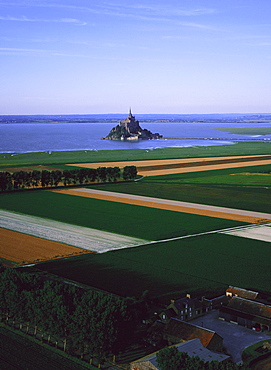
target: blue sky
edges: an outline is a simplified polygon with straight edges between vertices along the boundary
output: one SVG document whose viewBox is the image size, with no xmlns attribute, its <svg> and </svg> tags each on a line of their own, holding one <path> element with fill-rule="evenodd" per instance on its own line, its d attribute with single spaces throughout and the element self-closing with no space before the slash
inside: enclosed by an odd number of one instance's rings
<svg viewBox="0 0 271 370">
<path fill-rule="evenodd" d="M 0 114 L 63 114 L 126 113 L 131 106 L 134 113 L 271 113 L 271 9 L 270 0 L 93 0 L 0 0 L 0 65 L 1 71 Z"/>
</svg>

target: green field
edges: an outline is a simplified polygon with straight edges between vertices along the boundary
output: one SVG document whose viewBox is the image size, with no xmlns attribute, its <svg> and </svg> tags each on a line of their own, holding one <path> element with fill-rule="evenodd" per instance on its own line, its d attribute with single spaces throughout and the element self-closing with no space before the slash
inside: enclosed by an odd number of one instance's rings
<svg viewBox="0 0 271 370">
<path fill-rule="evenodd" d="M 105 184 L 101 187 L 96 186 L 97 189 L 150 196 L 154 196 L 160 198 L 176 200 L 213 205 L 264 212 L 270 212 L 271 182 L 271 174 L 256 173 L 259 171 L 271 170 L 271 165 L 265 165 L 263 166 L 256 166 L 231 169 L 218 170 L 179 174 L 149 177 L 144 178 L 138 182 L 132 183 Z"/>
<path fill-rule="evenodd" d="M 149 240 L 157 240 L 212 230 L 241 225 L 242 223 L 235 221 L 227 220 L 157 209 L 93 199 L 55 193 L 45 190 L 41 191 L 29 191 L 0 194 L 0 198 L 1 208 L 9 210 L 41 217 L 49 218 L 68 223 L 131 236 Z"/>
<path fill-rule="evenodd" d="M 173 241 L 100 254 L 81 256 L 68 259 L 39 264 L 39 268 L 72 279 L 124 296 L 133 296 L 140 297 L 145 290 L 149 290 L 151 297 L 160 297 L 164 301 L 190 293 L 194 295 L 224 293 L 226 286 L 231 285 L 254 289 L 260 289 L 270 291 L 270 271 L 271 255 L 269 243 L 216 233 Z"/>
<path fill-rule="evenodd" d="M 240 142 L 233 145 L 192 147 L 174 148 L 165 148 L 150 150 L 141 149 L 121 150 L 87 151 L 75 151 L 51 152 L 51 155 L 47 152 L 17 154 L 7 153 L 0 153 L 0 169 L 4 170 L 5 167 L 29 165 L 46 165 L 71 163 L 90 162 L 123 161 L 130 160 L 128 161 L 155 159 L 165 159 L 193 157 L 220 156 L 245 155 L 270 154 L 271 150 L 271 143 L 253 142 L 244 143 Z"/>
</svg>

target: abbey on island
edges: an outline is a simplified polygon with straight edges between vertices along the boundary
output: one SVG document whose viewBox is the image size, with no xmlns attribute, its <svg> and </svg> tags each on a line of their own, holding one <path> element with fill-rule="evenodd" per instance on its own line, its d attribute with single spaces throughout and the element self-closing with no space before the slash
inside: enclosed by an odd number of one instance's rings
<svg viewBox="0 0 271 370">
<path fill-rule="evenodd" d="M 112 140 L 121 140 L 125 141 L 126 140 L 133 141 L 144 140 L 161 139 L 163 136 L 158 133 L 153 133 L 146 129 L 142 129 L 139 124 L 139 121 L 135 119 L 135 116 L 132 116 L 131 107 L 128 116 L 126 119 L 120 121 L 118 125 L 111 129 L 110 133 L 103 139 Z"/>
</svg>

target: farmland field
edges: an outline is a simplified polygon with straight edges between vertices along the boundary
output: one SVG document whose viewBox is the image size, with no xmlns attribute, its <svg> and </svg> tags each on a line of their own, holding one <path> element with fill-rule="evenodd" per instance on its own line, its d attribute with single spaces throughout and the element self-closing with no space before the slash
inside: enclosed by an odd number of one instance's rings
<svg viewBox="0 0 271 370">
<path fill-rule="evenodd" d="M 125 296 L 135 296 L 140 297 L 144 290 L 149 290 L 152 297 L 159 297 L 163 296 L 172 299 L 187 293 L 197 294 L 222 293 L 227 285 L 239 286 L 254 289 L 270 290 L 270 266 L 271 260 L 270 243 L 229 235 L 215 233 L 162 243 L 99 254 L 75 257 L 68 260 L 54 261 L 40 264 L 39 268 L 54 273 L 88 284 Z"/>
<path fill-rule="evenodd" d="M 22 165 L 46 165 L 85 162 L 129 161 L 140 160 L 146 160 L 184 158 L 190 157 L 192 158 L 216 156 L 253 155 L 261 155 L 265 154 L 270 155 L 270 143 L 252 142 L 247 142 L 245 143 L 239 142 L 233 145 L 205 147 L 166 148 L 162 148 L 153 150 L 138 149 L 122 150 L 80 151 L 67 151 L 51 152 L 50 154 L 47 152 L 15 154 L 11 153 L 0 153 L 0 168 L 4 169 L 7 167 Z"/>
<path fill-rule="evenodd" d="M 70 246 L 74 246 L 77 253 L 81 253 L 77 248 L 98 252 L 103 252 L 108 250 L 143 244 L 145 240 L 129 237 L 123 235 L 115 234 L 104 231 L 78 226 L 34 216 L 29 216 L 0 210 L 0 227 L 40 238 L 40 245 L 42 240 L 49 241 L 49 240 L 60 243 L 63 243 Z M 28 249 L 27 243 L 25 243 L 25 248 Z"/>
<path fill-rule="evenodd" d="M 263 223 L 271 220 L 271 213 L 265 213 L 233 209 L 226 207 L 218 207 L 193 203 L 170 200 L 155 198 L 115 192 L 111 192 L 93 189 L 81 188 L 75 189 L 54 190 L 55 193 L 76 196 L 88 198 L 97 199 L 120 203 L 135 205 L 178 212 L 201 215 L 211 217 L 233 220 L 250 223 Z"/>
<path fill-rule="evenodd" d="M 236 168 L 261 165 L 271 165 L 271 156 L 267 155 L 263 155 L 261 156 L 245 156 L 215 157 L 192 158 L 180 159 L 155 160 L 141 161 L 136 160 L 132 162 L 137 168 L 139 175 L 146 176 L 156 176 L 186 173 L 217 170 L 232 168 Z M 125 161 L 123 162 L 115 162 L 77 163 L 73 166 L 85 168 L 97 168 L 103 166 L 117 166 L 122 168 L 130 164 L 130 162 Z M 68 165 L 72 167 L 72 164 Z"/>
<path fill-rule="evenodd" d="M 20 264 L 34 263 L 45 260 L 68 257 L 84 253 L 89 253 L 90 251 L 74 247 L 60 243 L 27 235 L 2 228 L 0 228 L 0 261 L 3 261 L 8 264 L 14 262 Z"/>
<path fill-rule="evenodd" d="M 227 285 L 237 285 L 245 288 L 270 290 L 270 243 L 231 235 L 215 233 L 178 240 L 112 251 L 100 254 L 90 254 L 39 264 L 40 268 L 87 284 L 125 296 L 135 296 L 140 297 L 145 290 L 149 290 L 151 296 L 168 298 L 177 297 L 187 292 L 195 294 L 216 294 L 224 291 Z M 154 241 L 243 225 L 241 222 L 165 210 L 148 208 L 140 205 L 123 204 L 97 199 L 84 198 L 72 195 L 54 193 L 49 190 L 28 191 L 0 194 L 1 209 L 12 211 L 65 223 Z M 259 165 L 255 162 L 241 168 L 235 168 L 148 177 L 134 183 L 98 184 L 89 188 L 168 199 L 270 213 L 270 176 L 259 173 L 270 170 L 271 165 Z M 141 159 L 170 158 L 187 157 L 193 153 L 195 157 L 213 156 L 270 154 L 270 144 L 240 143 L 235 145 L 216 148 L 183 148 L 152 151 L 115 151 L 110 153 L 76 153 L 71 161 L 71 153 L 52 154 L 50 163 L 46 153 L 9 158 L 5 163 L 20 162 L 26 164 L 53 163 L 57 164 L 87 162 L 126 160 Z"/>
<path fill-rule="evenodd" d="M 241 225 L 241 222 L 208 217 L 158 209 L 154 209 L 136 205 L 123 204 L 101 200 L 55 193 L 47 190 L 30 192 L 30 191 L 18 193 L 0 194 L 1 207 L 6 210 L 23 213 L 30 215 L 47 218 L 66 223 L 110 232 L 142 239 L 153 240 L 163 239 L 212 230 Z"/>
<path fill-rule="evenodd" d="M 92 186 L 92 188 L 123 193 L 127 193 L 146 196 L 153 196 L 161 198 L 220 206 L 262 212 L 270 213 L 271 177 L 267 175 L 254 174 L 255 171 L 269 170 L 271 166 L 257 166 L 252 168 L 245 167 L 246 175 L 244 175 L 244 169 L 228 169 L 195 173 L 167 175 L 162 176 L 148 177 L 134 183 L 105 184 L 102 186 Z M 264 180 L 261 182 L 262 176 Z"/>
</svg>

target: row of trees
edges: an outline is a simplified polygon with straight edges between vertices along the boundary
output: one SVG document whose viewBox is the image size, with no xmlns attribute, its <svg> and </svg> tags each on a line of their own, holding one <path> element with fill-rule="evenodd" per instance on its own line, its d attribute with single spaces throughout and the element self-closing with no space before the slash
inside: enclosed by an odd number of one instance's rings
<svg viewBox="0 0 271 370">
<path fill-rule="evenodd" d="M 135 166 L 125 166 L 122 171 L 119 167 L 100 167 L 96 169 L 86 168 L 72 169 L 62 170 L 64 171 L 56 170 L 50 171 L 46 170 L 38 171 L 40 170 L 26 171 L 17 171 L 13 173 L 7 172 L 0 172 L 0 191 L 5 191 L 18 190 L 28 188 L 32 188 L 53 186 L 56 187 L 60 185 L 66 186 L 79 184 L 81 185 L 96 182 L 115 182 L 122 179 L 125 180 L 134 180 L 137 174 L 137 170 Z"/>
<path fill-rule="evenodd" d="M 202 360 L 197 356 L 193 357 L 189 357 L 186 352 L 179 352 L 176 347 L 169 347 L 159 351 L 157 354 L 157 362 L 160 370 L 179 370 L 183 369 L 188 370 L 243 370 L 247 369 L 243 365 L 238 365 L 232 362 L 221 363 L 216 361 L 206 362 Z"/>
<path fill-rule="evenodd" d="M 134 327 L 134 319 L 131 307 L 131 300 L 96 291 L 81 289 L 72 285 L 64 284 L 50 280 L 45 280 L 37 275 L 21 272 L 16 269 L 2 267 L 0 275 L 0 312 L 3 318 L 7 317 L 36 327 L 48 335 L 52 335 L 60 340 L 64 339 L 67 344 L 67 350 L 71 353 L 86 351 L 92 355 L 103 358 L 109 354 L 116 354 L 127 341 L 127 336 Z"/>
</svg>

